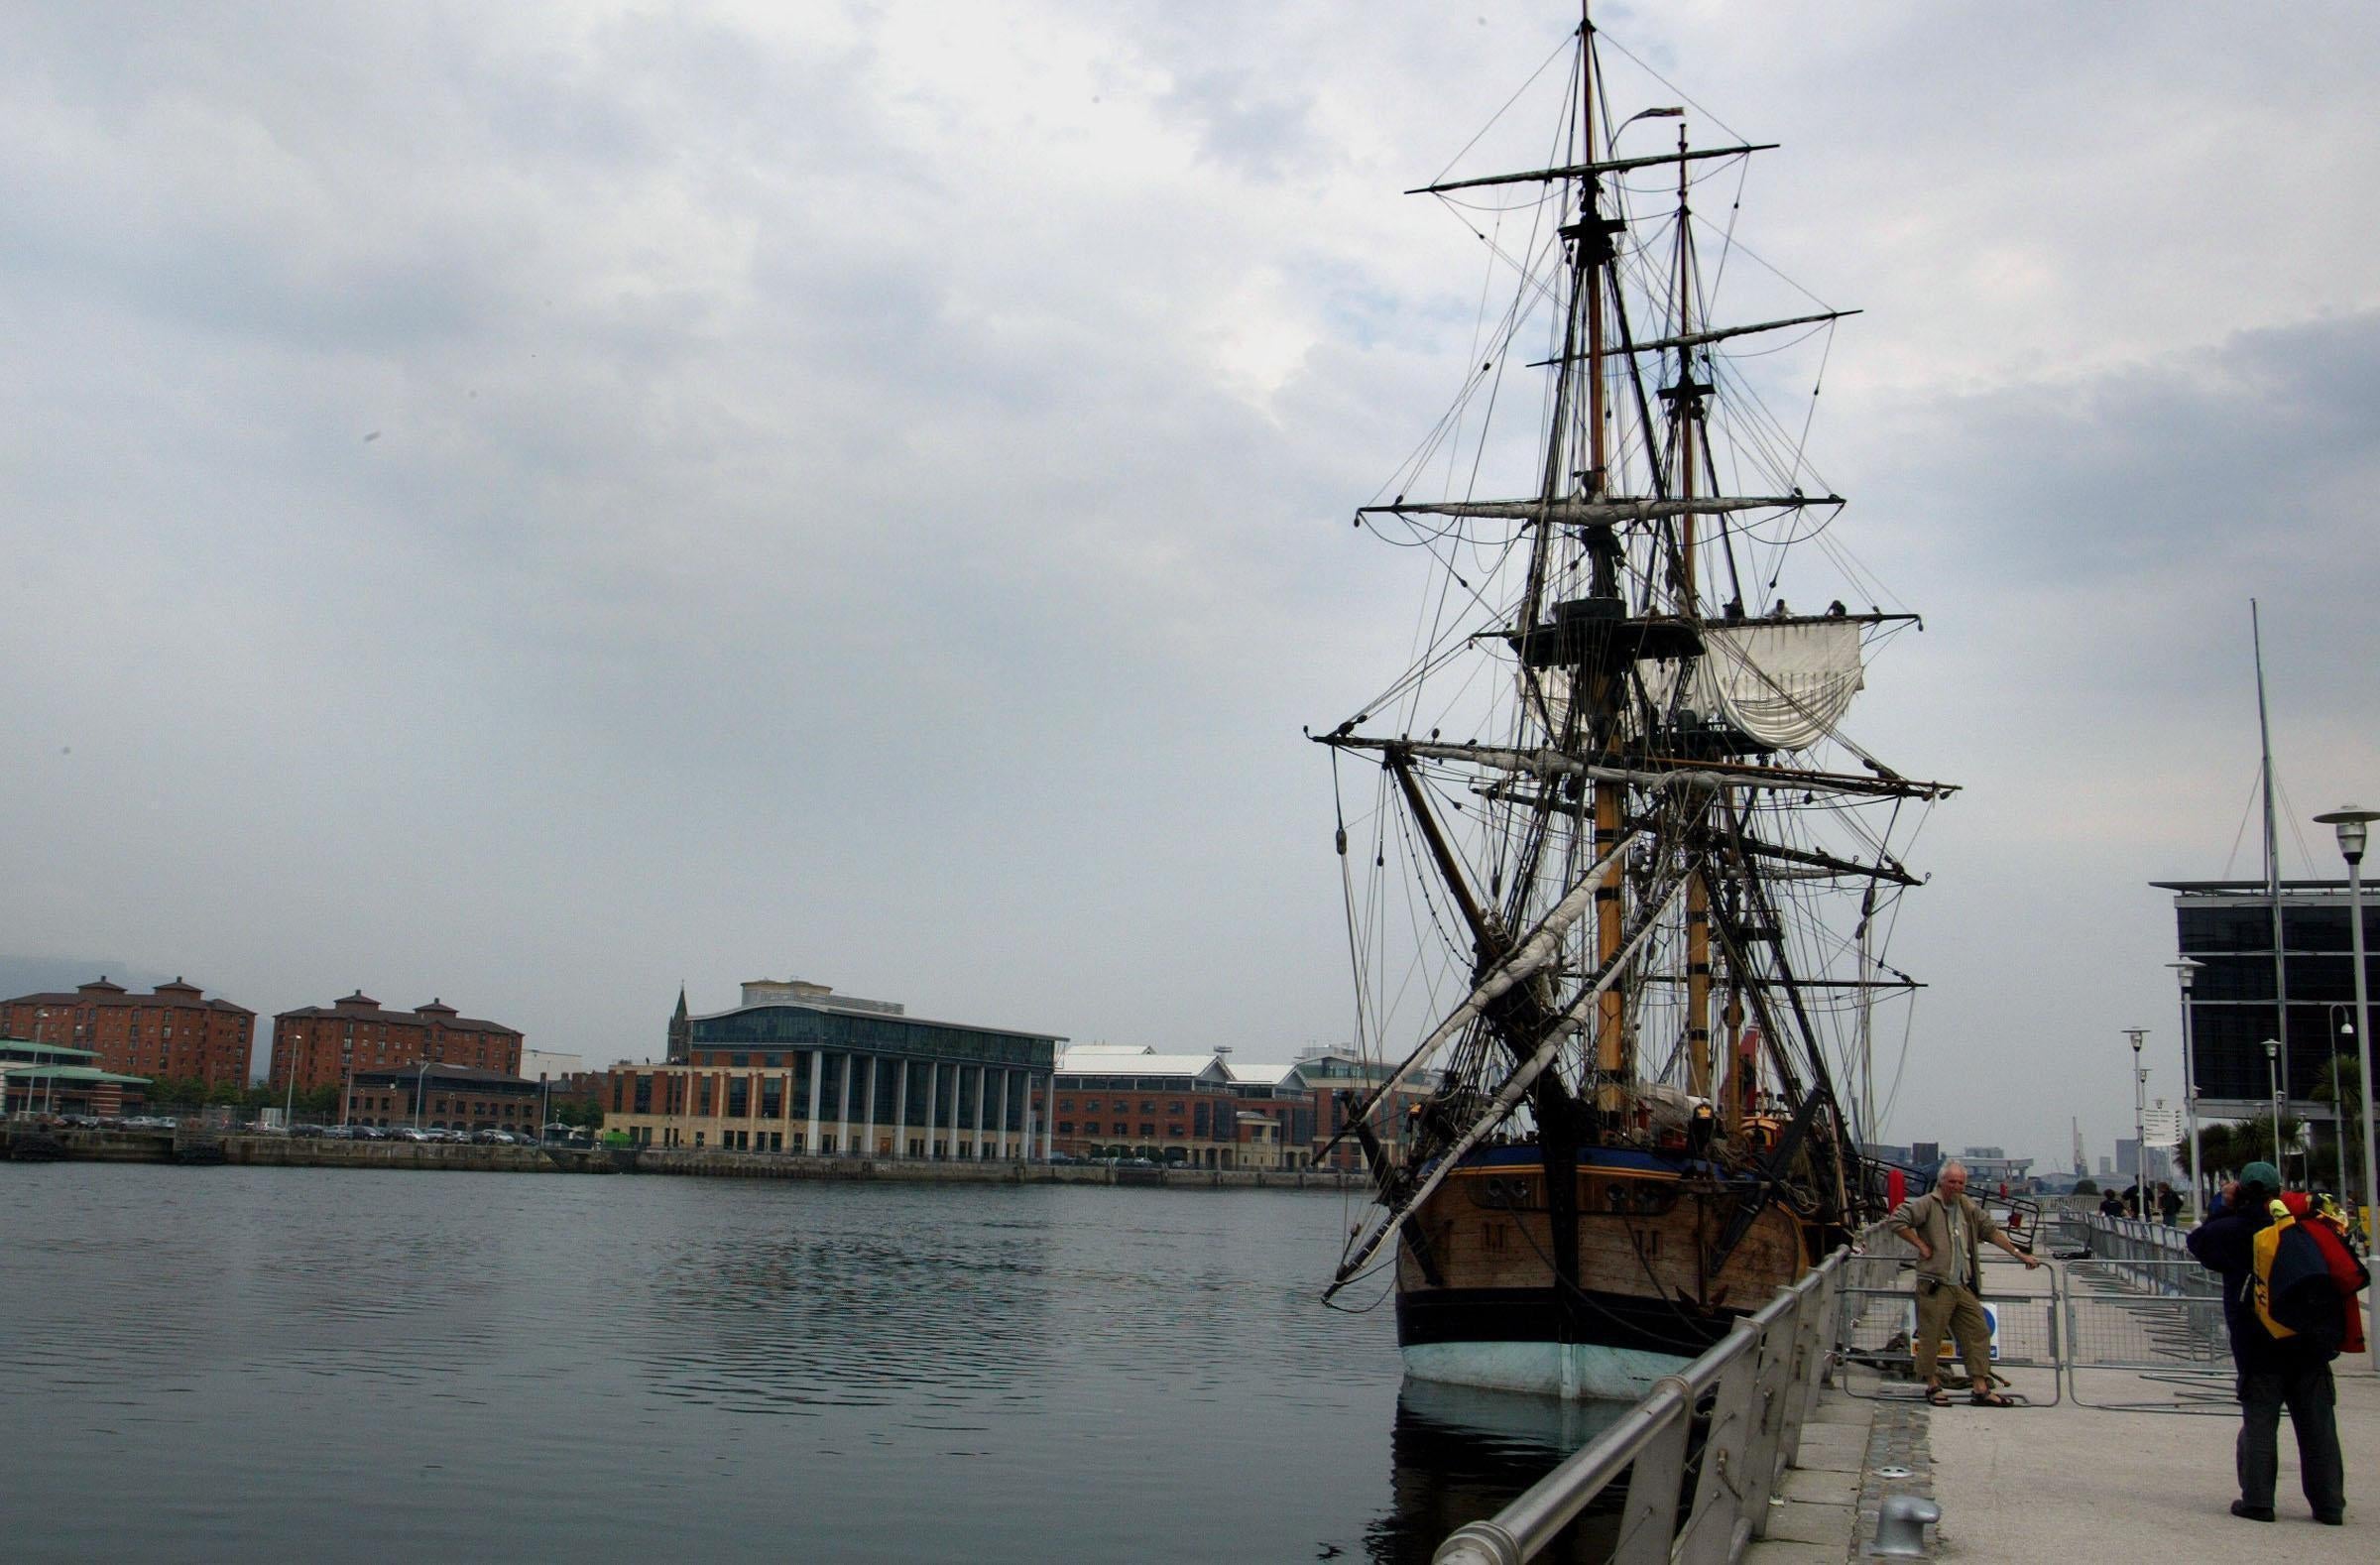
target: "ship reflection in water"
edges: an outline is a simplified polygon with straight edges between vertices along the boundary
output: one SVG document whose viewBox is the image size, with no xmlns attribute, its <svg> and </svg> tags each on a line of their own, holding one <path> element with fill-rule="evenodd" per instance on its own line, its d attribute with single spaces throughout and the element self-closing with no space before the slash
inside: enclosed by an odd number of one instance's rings
<svg viewBox="0 0 2380 1565">
<path fill-rule="evenodd" d="M 1427 1562 L 1449 1533 L 1467 1522 L 1489 1517 L 1623 1415 L 1631 1404 L 1537 1397 L 1465 1386 L 1407 1380 L 1399 1392 L 1391 1443 L 1390 1506 L 1366 1537 L 1371 1559 L 1381 1565 Z M 1585 1512 L 1540 1560 L 1603 1562 L 1613 1548 L 1620 1489 L 1616 1486 Z"/>
</svg>

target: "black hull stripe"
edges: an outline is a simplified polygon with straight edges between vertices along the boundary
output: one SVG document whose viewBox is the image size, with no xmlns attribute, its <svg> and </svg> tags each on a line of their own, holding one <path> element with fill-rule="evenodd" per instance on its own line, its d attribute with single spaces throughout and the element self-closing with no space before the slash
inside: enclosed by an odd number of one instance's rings
<svg viewBox="0 0 2380 1565">
<path fill-rule="evenodd" d="M 1707 1315 L 1664 1300 L 1606 1292 L 1572 1293 L 1569 1310 L 1562 1309 L 1552 1288 L 1458 1288 L 1399 1294 L 1396 1305 L 1400 1347 L 1467 1342 L 1564 1342 L 1697 1357 L 1723 1338 L 1741 1311 L 1720 1310 Z"/>
</svg>

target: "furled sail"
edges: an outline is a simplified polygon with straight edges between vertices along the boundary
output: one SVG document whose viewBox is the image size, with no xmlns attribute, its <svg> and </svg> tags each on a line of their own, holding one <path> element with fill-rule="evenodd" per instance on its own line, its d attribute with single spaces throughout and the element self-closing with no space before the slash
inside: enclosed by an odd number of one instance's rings
<svg viewBox="0 0 2380 1565">
<path fill-rule="evenodd" d="M 1863 684 L 1860 623 L 1849 620 L 1813 620 L 1776 623 L 1706 624 L 1703 649 L 1676 706 L 1720 719 L 1770 748 L 1790 751 L 1806 748 L 1833 731 Z M 1668 707 L 1680 666 L 1678 662 L 1644 661 L 1637 665 L 1648 697 L 1657 707 Z"/>
</svg>

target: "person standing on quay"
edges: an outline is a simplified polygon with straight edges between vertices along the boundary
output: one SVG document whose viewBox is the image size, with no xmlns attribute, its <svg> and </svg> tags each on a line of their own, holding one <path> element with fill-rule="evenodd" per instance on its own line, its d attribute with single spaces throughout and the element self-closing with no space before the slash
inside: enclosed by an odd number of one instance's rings
<svg viewBox="0 0 2380 1565">
<path fill-rule="evenodd" d="M 2329 1364 L 2343 1341 L 2355 1302 L 2341 1291 L 2351 1279 L 2335 1279 L 2311 1236 L 2271 1232 L 2295 1223 L 2280 1201 L 2282 1178 L 2272 1163 L 2257 1161 L 2240 1170 L 2236 1197 L 2189 1235 L 2188 1247 L 2200 1263 L 2222 1277 L 2225 1319 L 2237 1373 L 2236 1393 L 2243 1414 L 2234 1454 L 2240 1495 L 2230 1505 L 2232 1515 L 2260 1522 L 2273 1522 L 2278 1467 L 2277 1428 L 2282 1407 L 2287 1405 L 2298 1445 L 2302 1489 L 2317 1521 L 2337 1526 L 2343 1522 L 2344 1479 L 2335 1421 L 2335 1390 Z"/>
<path fill-rule="evenodd" d="M 1913 1346 L 1916 1367 L 1925 1379 L 1929 1402 L 1947 1406 L 1951 1399 L 1942 1387 L 1940 1354 L 1946 1330 L 1954 1337 L 1972 1387 L 1971 1398 L 1976 1405 L 2007 1406 L 2014 1404 L 1992 1387 L 1989 1354 L 1989 1328 L 1977 1291 L 1979 1280 L 1979 1245 L 1986 1239 L 2034 1269 L 2040 1261 L 2019 1249 L 1975 1200 L 1964 1196 L 1967 1168 L 1956 1159 L 1944 1163 L 1933 1190 L 1903 1203 L 1888 1220 L 1893 1229 L 1917 1250 L 1917 1330 Z"/>
</svg>

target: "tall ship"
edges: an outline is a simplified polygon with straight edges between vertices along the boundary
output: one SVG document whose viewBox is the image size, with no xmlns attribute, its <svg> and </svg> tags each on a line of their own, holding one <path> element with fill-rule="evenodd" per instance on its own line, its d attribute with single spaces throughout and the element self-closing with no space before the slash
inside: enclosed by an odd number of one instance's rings
<svg viewBox="0 0 2380 1565">
<path fill-rule="evenodd" d="M 1922 622 L 1871 580 L 1838 526 L 1845 505 L 1814 466 L 1805 441 L 1840 309 L 1790 289 L 1737 232 L 1746 163 L 1771 145 L 1698 133 L 1706 115 L 1601 33 L 1582 7 L 1566 87 L 1537 166 L 1425 184 L 1479 236 L 1491 277 L 1454 405 L 1355 522 L 1413 561 L 1423 588 L 1412 660 L 1344 721 L 1310 734 L 1332 752 L 1360 1045 L 1377 1060 L 1376 1083 L 1342 1105 L 1375 1182 L 1327 1292 L 1345 1308 L 1392 1298 L 1409 1377 L 1573 1397 L 1636 1397 L 1797 1277 L 1879 1208 L 1881 1173 L 1860 1155 L 1895 1082 L 1918 986 L 1885 955 L 1903 893 L 1922 883 L 1903 855 L 1947 783 L 1907 777 L 1849 727 L 1871 661 Z M 1613 105 L 1610 51 L 1661 92 L 1649 106 Z M 1772 408 L 1788 385 L 1808 408 Z"/>
</svg>

